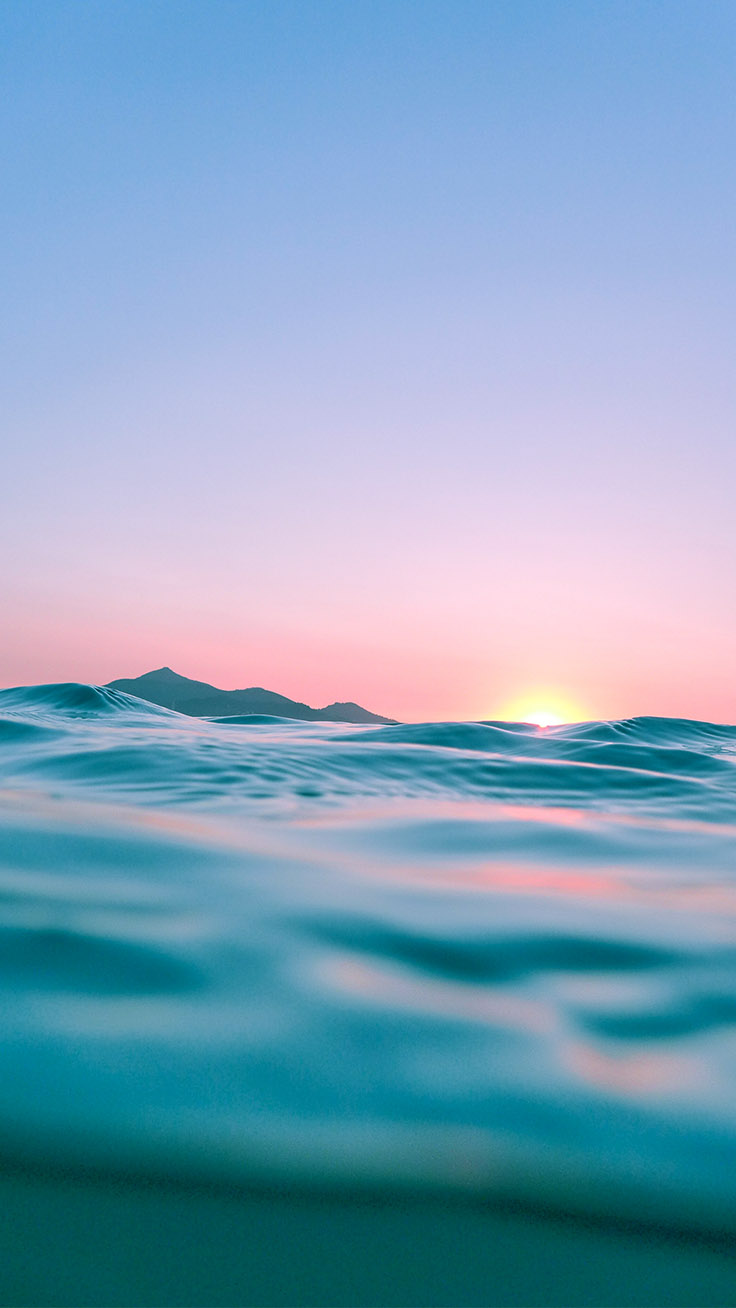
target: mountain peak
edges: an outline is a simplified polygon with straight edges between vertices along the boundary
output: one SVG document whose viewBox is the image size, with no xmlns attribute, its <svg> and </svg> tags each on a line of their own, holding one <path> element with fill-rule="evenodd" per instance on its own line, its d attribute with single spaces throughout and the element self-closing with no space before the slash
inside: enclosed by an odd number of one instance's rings
<svg viewBox="0 0 736 1308">
<path fill-rule="evenodd" d="M 110 688 L 120 690 L 144 700 L 195 717 L 222 717 L 253 714 L 263 714 L 309 721 L 324 721 L 369 724 L 389 724 L 395 720 L 371 712 L 352 702 L 332 703 L 321 709 L 315 709 L 305 704 L 260 687 L 228 691 L 217 688 L 209 684 L 187 678 L 164 666 L 132 679 L 118 679 L 108 683 Z"/>
</svg>

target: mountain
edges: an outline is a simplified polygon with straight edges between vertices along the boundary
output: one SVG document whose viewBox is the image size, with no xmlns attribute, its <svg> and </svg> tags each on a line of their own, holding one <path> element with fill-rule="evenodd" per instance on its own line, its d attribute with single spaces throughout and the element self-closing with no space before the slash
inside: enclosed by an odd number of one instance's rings
<svg viewBox="0 0 736 1308">
<path fill-rule="evenodd" d="M 166 666 L 133 679 L 118 679 L 108 683 L 110 688 L 120 690 L 149 702 L 192 716 L 220 717 L 249 714 L 265 714 L 309 721 L 326 721 L 369 724 L 390 724 L 395 720 L 372 713 L 353 702 L 331 704 L 321 709 L 314 709 L 305 704 L 259 687 L 228 691 L 181 676 Z"/>
</svg>

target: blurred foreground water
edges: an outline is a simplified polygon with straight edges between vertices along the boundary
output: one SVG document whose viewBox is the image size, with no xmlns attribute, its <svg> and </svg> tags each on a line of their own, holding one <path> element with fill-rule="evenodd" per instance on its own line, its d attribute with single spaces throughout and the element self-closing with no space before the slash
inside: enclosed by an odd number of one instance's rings
<svg viewBox="0 0 736 1308">
<path fill-rule="evenodd" d="M 545 729 L 496 723 L 356 727 L 265 718 L 194 720 L 109 690 L 67 685 L 0 691 L 0 1191 L 5 1219 L 0 1238 L 0 1301 L 7 1303 L 261 1303 L 736 1304 L 736 727 L 652 718 Z"/>
</svg>

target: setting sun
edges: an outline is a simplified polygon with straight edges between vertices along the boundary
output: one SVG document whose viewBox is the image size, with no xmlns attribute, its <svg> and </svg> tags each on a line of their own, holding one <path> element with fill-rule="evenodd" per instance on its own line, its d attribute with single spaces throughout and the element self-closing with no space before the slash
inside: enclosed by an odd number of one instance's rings
<svg viewBox="0 0 736 1308">
<path fill-rule="evenodd" d="M 562 724 L 563 719 L 557 715 L 547 710 L 535 710 L 527 717 L 523 719 L 526 722 L 542 727 L 556 726 Z"/>
<path fill-rule="evenodd" d="M 498 714 L 500 720 L 528 723 L 544 728 L 585 720 L 587 715 L 580 705 L 567 696 L 555 691 L 539 690 L 524 693 L 503 704 Z"/>
</svg>

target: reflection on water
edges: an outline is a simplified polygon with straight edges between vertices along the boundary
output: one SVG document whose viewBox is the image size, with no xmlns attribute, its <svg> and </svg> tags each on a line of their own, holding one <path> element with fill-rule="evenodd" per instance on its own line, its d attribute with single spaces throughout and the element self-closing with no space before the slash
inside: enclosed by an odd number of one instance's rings
<svg viewBox="0 0 736 1308">
<path fill-rule="evenodd" d="M 623 1051 L 616 1054 L 598 1049 L 588 1044 L 571 1042 L 569 1050 L 569 1066 L 572 1074 L 590 1082 L 592 1086 L 623 1095 L 667 1095 L 669 1087 L 691 1081 L 696 1073 L 694 1065 L 683 1052 L 648 1050 Z"/>
<path fill-rule="evenodd" d="M 0 976 L 5 1027 L 0 1052 L 0 1140 L 5 1159 L 44 1156 L 181 1175 L 290 1178 L 317 1185 L 337 1175 L 391 1191 L 407 1184 L 453 1194 L 458 1188 L 562 1210 L 722 1235 L 736 1227 L 736 728 L 655 719 L 551 729 L 479 723 L 356 728 L 275 720 L 195 721 L 95 687 L 55 687 L 0 692 Z"/>
</svg>

